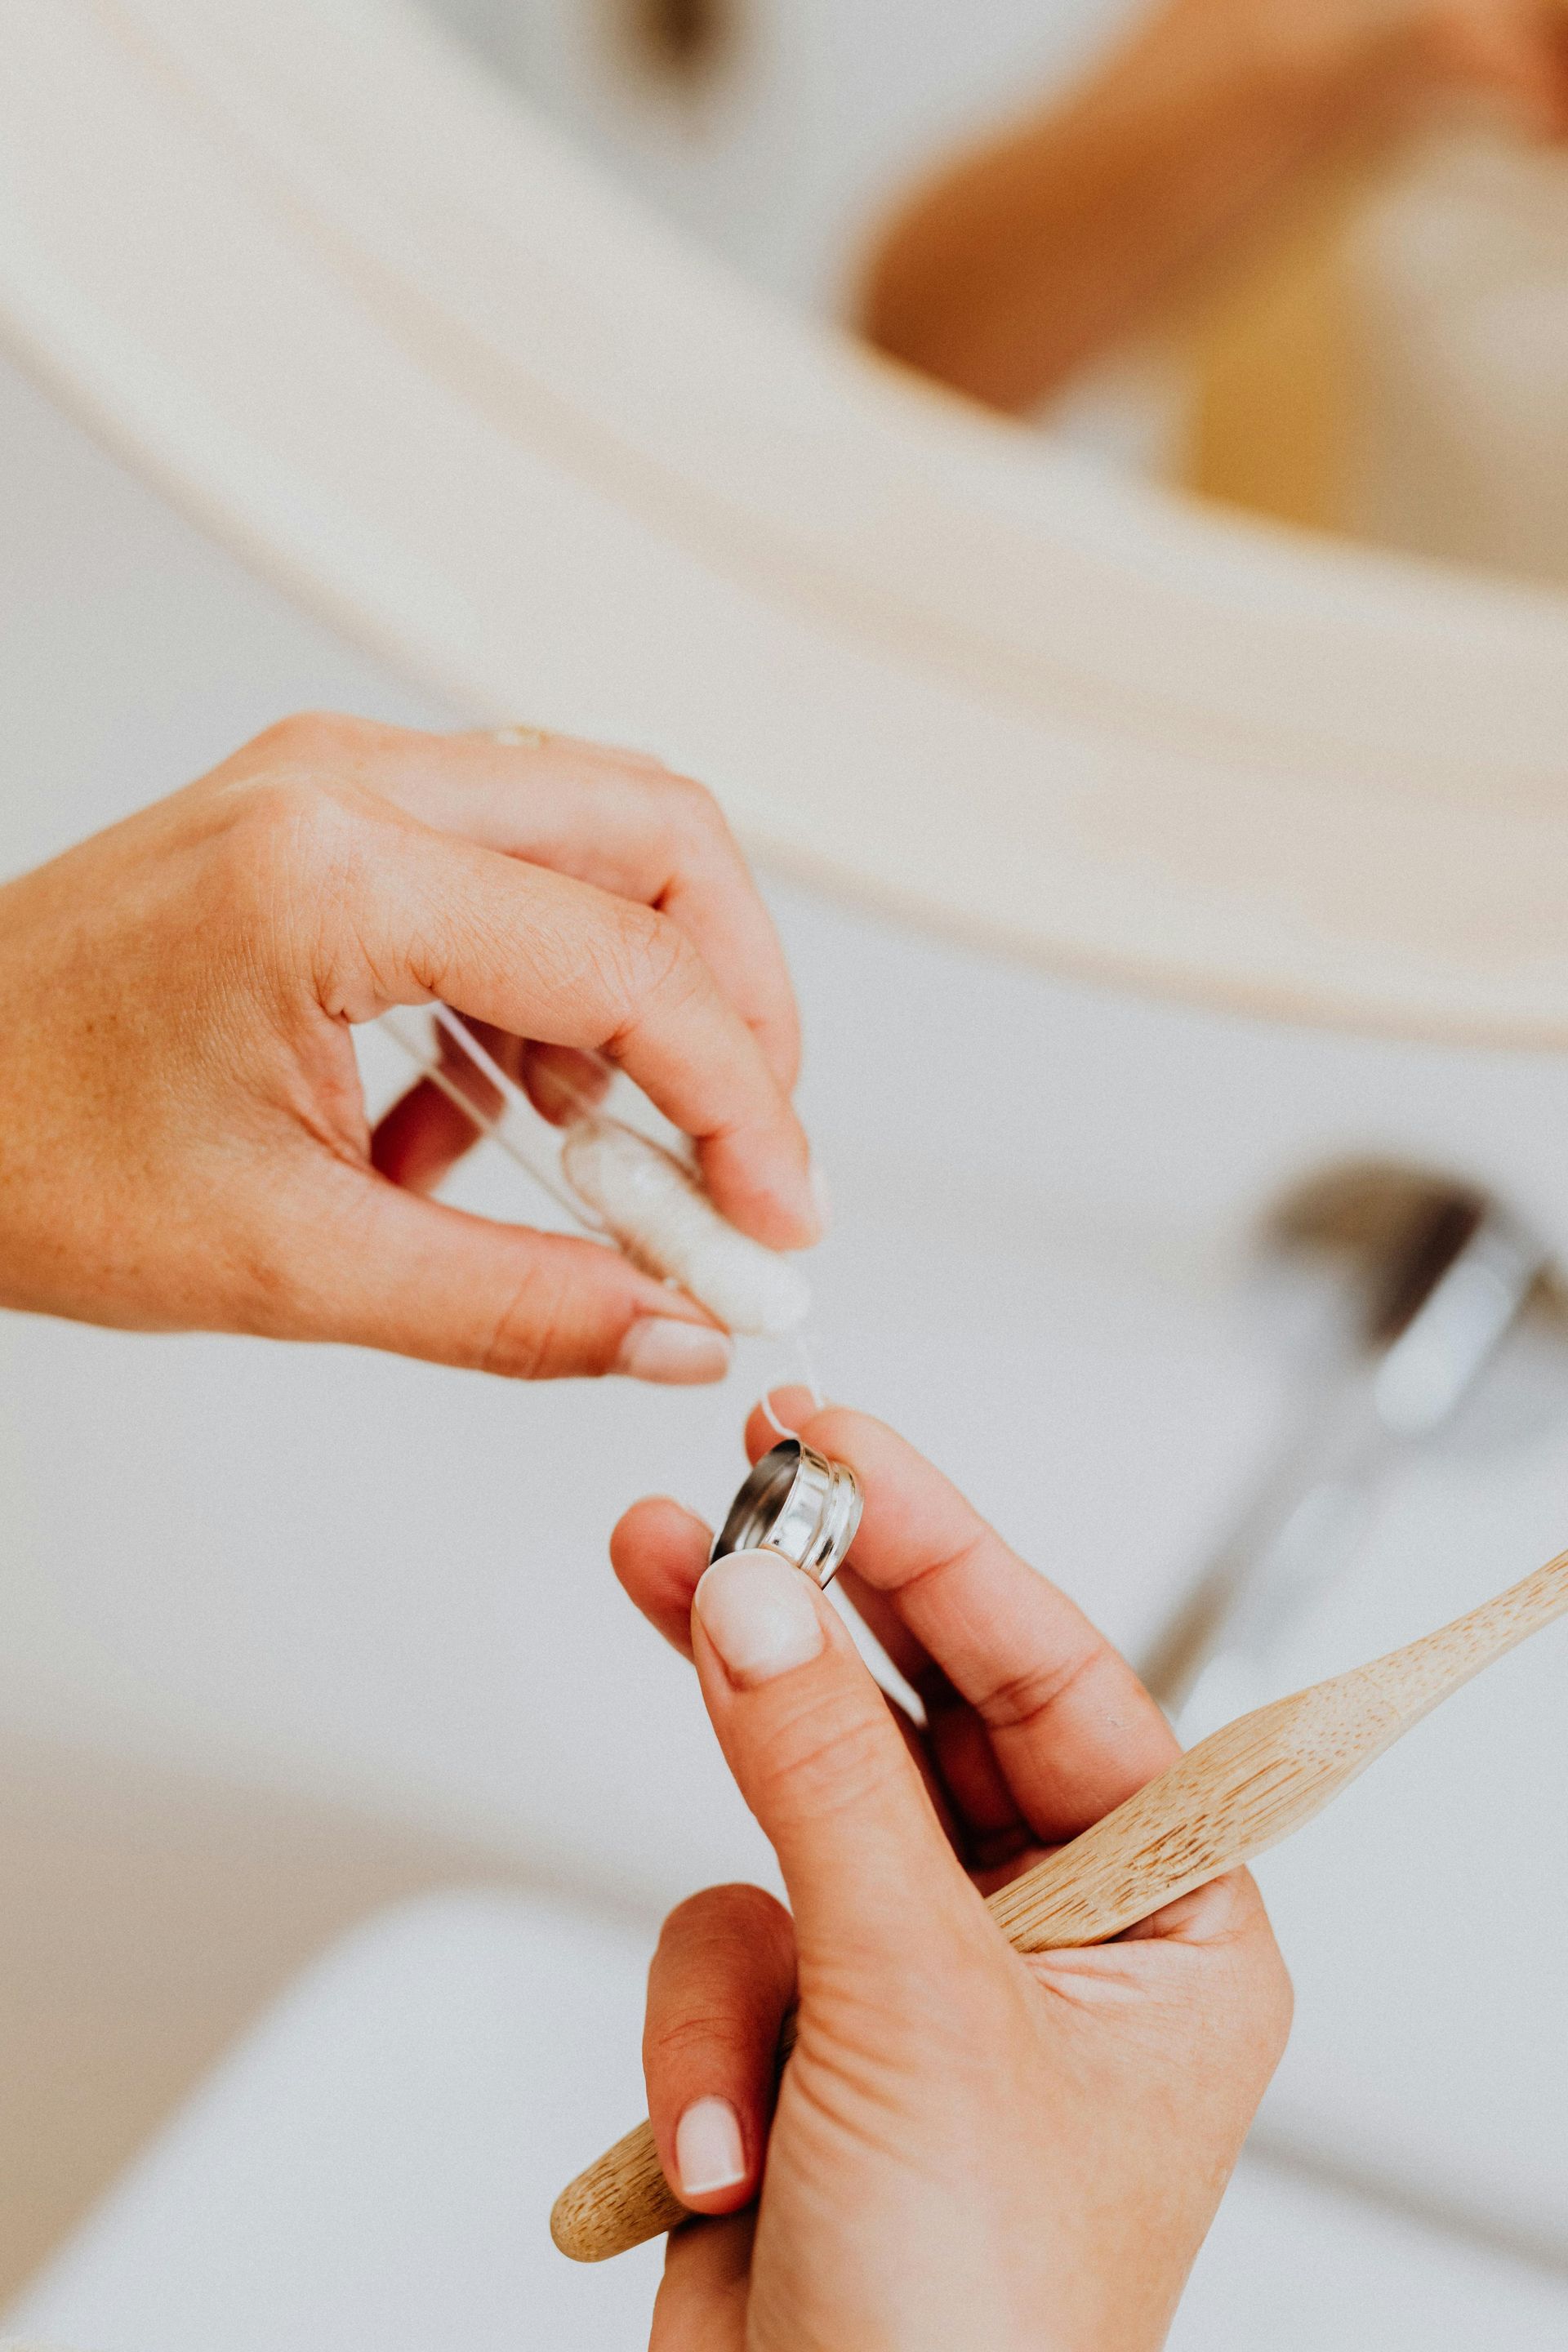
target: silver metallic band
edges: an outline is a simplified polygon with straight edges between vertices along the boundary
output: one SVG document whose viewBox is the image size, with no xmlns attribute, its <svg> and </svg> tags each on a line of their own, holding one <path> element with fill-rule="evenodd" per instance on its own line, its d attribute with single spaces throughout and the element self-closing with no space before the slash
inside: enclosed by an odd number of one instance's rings
<svg viewBox="0 0 1568 2352">
<path fill-rule="evenodd" d="M 825 1588 L 844 1560 L 858 1527 L 863 1502 L 854 1472 L 791 1437 L 781 1442 L 759 1460 L 738 1493 L 712 1548 L 710 1562 L 743 1549 L 766 1549 L 780 1552 Z"/>
</svg>

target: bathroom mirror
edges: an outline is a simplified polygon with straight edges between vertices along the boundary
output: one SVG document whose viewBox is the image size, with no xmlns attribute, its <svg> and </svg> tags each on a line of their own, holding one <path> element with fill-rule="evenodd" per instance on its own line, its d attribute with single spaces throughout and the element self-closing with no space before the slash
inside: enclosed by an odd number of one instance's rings
<svg viewBox="0 0 1568 2352">
<path fill-rule="evenodd" d="M 651 745 L 716 784 L 746 838 L 775 864 L 932 928 L 1151 990 L 1386 1030 L 1557 1045 L 1568 1032 L 1562 683 L 1567 609 L 1553 586 L 1317 531 L 1284 530 L 1073 446 L 1066 430 L 1026 430 L 872 354 L 839 324 L 873 231 L 921 163 L 1049 79 L 1088 71 L 1107 24 L 1090 6 L 900 0 L 897 18 L 866 0 L 275 0 L 263 23 L 202 0 L 61 1 L 47 10 L 2 9 L 13 68 L 0 87 L 0 331 L 22 360 L 117 448 L 257 565 L 459 709 Z"/>
<path fill-rule="evenodd" d="M 1568 585 L 1568 467 L 1562 463 L 1568 345 L 1568 25 L 1555 1 L 1307 0 L 1287 12 L 1267 0 L 982 0 L 959 11 L 912 0 L 426 0 L 502 79 L 543 109 L 639 195 L 757 283 L 810 310 L 858 322 L 1115 467 L 1279 521 L 1555 586 Z M 879 248 L 912 207 L 894 264 L 903 282 L 878 300 Z M 1019 312 L 1013 358 L 988 350 L 988 305 Z M 939 249 L 967 204 L 972 235 L 963 257 Z"/>
</svg>

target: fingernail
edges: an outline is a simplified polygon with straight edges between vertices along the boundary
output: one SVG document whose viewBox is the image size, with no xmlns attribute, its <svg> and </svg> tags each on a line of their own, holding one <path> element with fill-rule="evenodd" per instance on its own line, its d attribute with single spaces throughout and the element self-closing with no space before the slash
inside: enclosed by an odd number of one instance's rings
<svg viewBox="0 0 1568 2352">
<path fill-rule="evenodd" d="M 813 1585 L 804 1572 L 774 1552 L 752 1550 L 731 1555 L 709 1567 L 697 1587 L 693 1602 L 704 1630 L 733 1680 L 743 1686 L 756 1685 L 804 1664 L 819 1654 L 824 1642 Z"/>
<path fill-rule="evenodd" d="M 833 1219 L 833 1207 L 831 1192 L 825 1176 L 818 1163 L 813 1159 L 809 1170 L 809 1190 L 821 1233 L 826 1234 L 831 1226 Z"/>
<path fill-rule="evenodd" d="M 732 1344 L 724 1333 L 713 1328 L 662 1317 L 643 1317 L 633 1322 L 624 1337 L 614 1368 L 617 1372 L 641 1381 L 668 1384 L 695 1384 L 719 1381 L 729 1371 Z"/>
<path fill-rule="evenodd" d="M 696 2101 L 682 2113 L 677 2126 L 675 2144 L 676 2164 L 680 2191 L 686 2199 L 707 2195 L 738 2185 L 747 2177 L 743 2144 L 738 2115 L 729 2100 L 710 2095 Z"/>
</svg>

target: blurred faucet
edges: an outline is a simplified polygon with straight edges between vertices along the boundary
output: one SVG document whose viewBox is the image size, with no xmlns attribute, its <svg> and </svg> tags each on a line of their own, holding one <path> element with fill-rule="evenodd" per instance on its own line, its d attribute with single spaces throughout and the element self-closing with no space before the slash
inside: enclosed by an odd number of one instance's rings
<svg viewBox="0 0 1568 2352">
<path fill-rule="evenodd" d="M 1258 1488 L 1242 1516 L 1158 1639 L 1143 1668 L 1147 1684 L 1188 1741 L 1258 1702 L 1265 1660 L 1282 1630 L 1337 1576 L 1367 1524 L 1383 1480 L 1409 1446 L 1430 1439 L 1451 1422 L 1551 1274 L 1544 1244 L 1492 1199 L 1473 1190 L 1387 1168 L 1342 1170 L 1297 1194 L 1274 1223 L 1277 1246 L 1329 1245 L 1349 1254 L 1359 1328 L 1352 1348 Z"/>
</svg>

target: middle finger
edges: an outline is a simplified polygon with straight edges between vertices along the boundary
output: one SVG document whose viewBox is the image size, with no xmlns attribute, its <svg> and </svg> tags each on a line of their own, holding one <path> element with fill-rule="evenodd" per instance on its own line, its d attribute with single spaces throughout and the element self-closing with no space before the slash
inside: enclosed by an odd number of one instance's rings
<svg viewBox="0 0 1568 2352">
<path fill-rule="evenodd" d="M 1168 1724 L 1129 1665 L 1069 1599 L 1007 1546 L 948 1480 L 894 1432 L 867 1416 L 833 1406 L 794 1422 L 805 1442 L 856 1469 L 866 1506 L 851 1557 L 870 1627 L 926 1702 L 942 1777 L 978 1832 L 1006 1827 L 1002 1789 L 984 1785 L 987 1749 L 1011 1801 L 1037 1839 L 1055 1843 L 1078 1834 L 1174 1760 L 1180 1750 Z M 760 1411 L 747 1428 L 748 1451 L 760 1454 L 775 1438 Z M 803 1391 L 775 1401 L 786 1420 L 809 1402 Z"/>
</svg>

